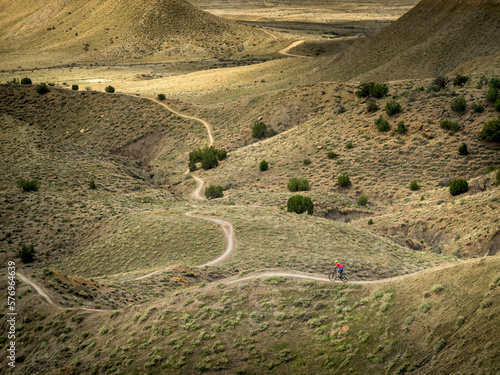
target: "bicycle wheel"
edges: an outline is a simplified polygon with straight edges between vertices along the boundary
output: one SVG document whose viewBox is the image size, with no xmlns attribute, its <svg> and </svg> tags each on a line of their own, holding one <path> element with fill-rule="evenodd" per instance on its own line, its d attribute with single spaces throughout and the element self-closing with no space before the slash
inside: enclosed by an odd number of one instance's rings
<svg viewBox="0 0 500 375">
<path fill-rule="evenodd" d="M 344 272 L 341 277 L 341 279 L 344 283 L 348 281 L 348 277 L 346 273 L 345 275 Z"/>
<path fill-rule="evenodd" d="M 332 282 L 336 280 L 337 276 L 337 275 L 336 271 L 331 271 L 328 276 L 330 281 L 332 281 Z"/>
</svg>

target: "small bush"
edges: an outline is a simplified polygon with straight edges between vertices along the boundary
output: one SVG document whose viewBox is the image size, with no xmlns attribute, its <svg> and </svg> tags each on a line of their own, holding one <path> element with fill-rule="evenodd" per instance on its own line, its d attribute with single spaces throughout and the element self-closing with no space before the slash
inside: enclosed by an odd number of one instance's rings
<svg viewBox="0 0 500 375">
<path fill-rule="evenodd" d="M 277 133 L 273 128 L 269 127 L 267 134 L 268 137 L 272 137 L 276 135 Z"/>
<path fill-rule="evenodd" d="M 373 219 L 369 219 L 368 221 L 368 225 L 373 225 L 374 223 Z"/>
<path fill-rule="evenodd" d="M 500 142 L 500 116 L 498 119 L 489 121 L 489 122 L 483 125 L 483 128 L 479 134 L 479 138 L 492 142 Z"/>
<path fill-rule="evenodd" d="M 484 112 L 484 106 L 476 104 L 474 104 L 473 107 L 473 111 L 477 113 L 481 113 Z"/>
<path fill-rule="evenodd" d="M 311 164 L 311 160 L 309 158 L 305 158 L 303 161 L 303 164 L 306 166 Z"/>
<path fill-rule="evenodd" d="M 376 83 L 372 82 L 368 82 L 370 83 L 362 83 L 357 87 L 358 89 L 359 90 L 355 92 L 355 95 L 360 98 L 366 97 L 370 96 L 370 88 Z"/>
<path fill-rule="evenodd" d="M 374 120 L 375 125 L 376 125 L 378 130 L 382 132 L 388 131 L 390 130 L 390 126 L 387 120 L 384 120 L 381 115 L 379 118 Z"/>
<path fill-rule="evenodd" d="M 30 78 L 26 77 L 24 78 L 22 78 L 20 82 L 22 84 L 32 84 L 32 80 Z"/>
<path fill-rule="evenodd" d="M 307 179 L 297 178 L 293 177 L 295 178 L 290 178 L 288 183 L 287 186 L 288 190 L 292 192 L 300 191 L 304 191 L 308 190 L 309 186 L 309 182 Z"/>
<path fill-rule="evenodd" d="M 447 130 L 456 131 L 460 130 L 460 126 L 458 122 L 452 122 L 451 120 L 447 119 L 440 121 L 440 127 Z"/>
<path fill-rule="evenodd" d="M 257 122 L 253 125 L 252 130 L 252 137 L 256 138 L 260 138 L 264 137 L 267 127 L 263 122 Z"/>
<path fill-rule="evenodd" d="M 368 113 L 369 112 L 374 112 L 378 110 L 379 108 L 379 107 L 376 101 L 372 100 L 368 100 L 366 103 Z"/>
<path fill-rule="evenodd" d="M 189 161 L 188 166 L 191 172 L 192 171 L 196 170 L 196 163 L 202 162 L 201 163 L 202 168 L 206 170 L 214 168 L 218 166 L 218 161 L 225 159 L 227 155 L 227 151 L 223 149 L 217 149 L 212 146 L 208 147 L 206 146 L 202 149 L 198 149 L 193 151 L 189 153 Z"/>
<path fill-rule="evenodd" d="M 338 156 L 335 152 L 331 151 L 330 150 L 327 154 L 328 159 L 334 159 L 338 157 Z"/>
<path fill-rule="evenodd" d="M 459 146 L 458 151 L 459 155 L 463 155 L 464 156 L 469 154 L 467 146 L 464 142 L 463 144 Z"/>
<path fill-rule="evenodd" d="M 410 190 L 415 191 L 419 189 L 419 186 L 416 180 L 413 180 L 410 184 Z"/>
<path fill-rule="evenodd" d="M 368 199 L 365 195 L 361 195 L 358 199 L 357 204 L 360 206 L 366 206 L 368 201 Z"/>
<path fill-rule="evenodd" d="M 494 106 L 495 110 L 498 112 L 500 112 L 500 97 L 495 101 Z"/>
<path fill-rule="evenodd" d="M 105 92 L 109 93 L 113 93 L 115 92 L 115 88 L 111 86 L 107 86 L 105 89 Z"/>
<path fill-rule="evenodd" d="M 347 174 L 343 174 L 339 176 L 338 177 L 338 185 L 340 185 L 342 187 L 348 187 L 346 186 L 350 185 L 350 180 L 348 175 Z"/>
<path fill-rule="evenodd" d="M 23 245 L 22 246 L 21 251 L 20 249 L 17 256 L 21 259 L 22 263 L 30 263 L 34 261 L 34 256 L 35 252 L 34 245 L 28 245 L 30 246 Z"/>
<path fill-rule="evenodd" d="M 499 90 L 496 88 L 492 86 L 490 86 L 487 92 L 486 97 L 487 100 L 492 103 L 495 103 L 498 98 L 500 97 Z"/>
<path fill-rule="evenodd" d="M 269 165 L 268 164 L 265 160 L 262 160 L 259 165 L 260 172 L 261 171 L 267 171 L 269 169 Z"/>
<path fill-rule="evenodd" d="M 41 83 L 36 86 L 36 91 L 37 93 L 42 95 L 43 94 L 50 92 L 50 90 L 47 84 L 45 83 Z"/>
<path fill-rule="evenodd" d="M 464 179 L 457 179 L 453 181 L 452 181 L 449 188 L 450 194 L 453 196 L 459 195 L 468 191 L 468 184 L 466 180 Z"/>
<path fill-rule="evenodd" d="M 212 185 L 206 188 L 205 189 L 205 196 L 209 199 L 213 199 L 223 197 L 223 190 L 221 186 L 219 185 Z"/>
<path fill-rule="evenodd" d="M 407 127 L 404 123 L 404 121 L 399 121 L 397 125 L 397 132 L 401 134 L 405 134 L 407 131 Z"/>
<path fill-rule="evenodd" d="M 295 195 L 291 197 L 290 197 L 287 202 L 287 212 L 294 212 L 300 214 L 307 211 L 309 215 L 313 214 L 314 205 L 311 199 L 308 197 L 303 196 L 299 195 Z"/>
<path fill-rule="evenodd" d="M 388 116 L 392 116 L 401 112 L 401 106 L 398 102 L 394 100 L 391 100 L 386 103 L 385 110 Z"/>
<path fill-rule="evenodd" d="M 466 319 L 464 316 L 459 316 L 458 318 L 457 316 L 456 325 L 458 327 L 460 327 L 465 323 Z"/>
<path fill-rule="evenodd" d="M 348 141 L 346 144 L 346 148 L 348 149 L 352 149 L 354 146 L 352 141 Z"/>
<path fill-rule="evenodd" d="M 468 76 L 463 76 L 459 74 L 454 78 L 453 83 L 453 85 L 462 87 L 468 82 L 469 78 Z"/>
<path fill-rule="evenodd" d="M 389 91 L 387 85 L 383 83 L 367 82 L 369 83 L 363 83 L 358 86 L 358 91 L 355 92 L 355 95 L 361 98 L 370 96 L 376 98 L 382 98 L 387 95 L 388 91 Z"/>
<path fill-rule="evenodd" d="M 438 86 L 441 89 L 445 89 L 449 82 L 450 82 L 450 78 L 446 76 L 442 75 L 439 75 L 433 80 L 432 85 Z"/>
<path fill-rule="evenodd" d="M 437 285 L 434 285 L 432 289 L 430 290 L 435 293 L 439 293 L 444 290 L 444 289 L 443 285 L 439 284 L 435 284 Z"/>
<path fill-rule="evenodd" d="M 419 306 L 418 310 L 423 313 L 427 313 L 431 308 L 431 304 L 427 302 L 426 302 Z"/>
<path fill-rule="evenodd" d="M 34 191 L 38 191 L 40 185 L 38 180 L 34 179 L 21 179 L 17 181 L 18 188 L 19 186 L 23 191 L 27 192 Z"/>
<path fill-rule="evenodd" d="M 454 98 L 450 105 L 452 109 L 453 110 L 458 113 L 461 113 L 465 111 L 466 109 L 466 102 L 464 97 L 463 96 L 459 96 L 459 97 Z"/>
<path fill-rule="evenodd" d="M 227 151 L 224 149 L 215 149 L 215 154 L 218 160 L 221 161 L 225 159 L 226 159 L 227 155 Z"/>
<path fill-rule="evenodd" d="M 71 87 L 71 89 L 75 91 L 79 90 L 79 86 L 77 84 L 73 84 Z"/>
<path fill-rule="evenodd" d="M 95 180 L 91 180 L 89 183 L 89 188 L 92 189 L 96 189 L 96 185 L 94 181 Z"/>
<path fill-rule="evenodd" d="M 158 100 L 162 101 L 166 100 L 166 95 L 164 94 L 158 94 L 157 96 Z"/>
<path fill-rule="evenodd" d="M 446 340 L 442 338 L 438 338 L 433 344 L 433 349 L 434 353 L 437 353 L 441 351 L 446 345 Z"/>
</svg>

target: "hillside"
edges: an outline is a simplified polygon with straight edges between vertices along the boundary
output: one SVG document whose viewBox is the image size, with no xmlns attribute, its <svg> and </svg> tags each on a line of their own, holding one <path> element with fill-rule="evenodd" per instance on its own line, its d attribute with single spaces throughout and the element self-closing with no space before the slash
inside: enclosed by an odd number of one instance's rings
<svg viewBox="0 0 500 375">
<path fill-rule="evenodd" d="M 500 52 L 500 45 L 496 42 L 500 36 L 500 2 L 495 0 L 456 1 L 452 0 L 423 0 L 392 24 L 376 34 L 358 41 L 337 57 L 324 63 L 316 70 L 323 79 L 330 77 L 337 79 L 362 81 L 367 80 L 390 80 L 431 77 L 448 72 L 469 61 L 493 55 Z"/>
<path fill-rule="evenodd" d="M 181 57 L 202 58 L 232 55 L 256 44 L 263 51 L 266 47 L 266 43 L 272 39 L 270 35 L 243 25 L 211 15 L 183 0 L 93 1 L 74 0 L 67 2 L 53 0 L 42 3 L 32 0 L 22 3 L 3 0 L 0 3 L 0 38 L 2 45 L 0 52 L 7 63 L 16 60 L 24 66 L 49 66 L 79 62 L 101 62 L 105 60 L 128 59 L 152 56 L 175 59 Z"/>
<path fill-rule="evenodd" d="M 241 374 L 326 373 L 379 373 L 396 374 L 475 373 L 496 374 L 500 369 L 498 296 L 500 285 L 498 274 L 499 258 L 488 258 L 375 284 L 341 284 L 290 277 L 265 277 L 234 283 L 234 278 L 172 294 L 168 293 L 158 300 L 144 305 L 138 304 L 114 311 L 94 312 L 73 309 L 53 310 L 24 284 L 19 284 L 19 292 L 24 295 L 19 303 L 19 313 L 24 319 L 18 354 L 22 359 L 18 372 L 51 374 L 72 373 L 88 374 L 108 372 L 162 374 L 189 374 L 200 373 Z M 6 287 L 6 277 L 2 277 L 2 286 Z"/>
</svg>

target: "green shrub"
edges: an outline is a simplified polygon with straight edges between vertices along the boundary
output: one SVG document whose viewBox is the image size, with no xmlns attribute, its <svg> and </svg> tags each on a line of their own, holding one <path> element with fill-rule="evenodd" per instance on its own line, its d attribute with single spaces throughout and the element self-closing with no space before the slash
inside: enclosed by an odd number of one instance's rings
<svg viewBox="0 0 500 375">
<path fill-rule="evenodd" d="M 22 178 L 17 181 L 17 186 L 21 188 L 24 192 L 36 191 L 38 190 L 40 185 L 38 180 L 34 179 L 24 179 Z"/>
<path fill-rule="evenodd" d="M 458 151 L 459 155 L 464 155 L 464 156 L 469 154 L 467 146 L 464 142 L 463 144 L 459 146 Z"/>
<path fill-rule="evenodd" d="M 41 95 L 49 92 L 50 90 L 47 84 L 45 83 L 41 83 L 36 85 L 36 92 Z"/>
<path fill-rule="evenodd" d="M 452 109 L 453 110 L 458 113 L 461 113 L 465 111 L 467 106 L 466 107 L 466 102 L 464 97 L 462 96 L 460 96 L 453 99 L 450 105 Z"/>
<path fill-rule="evenodd" d="M 335 152 L 331 151 L 330 150 L 327 154 L 328 159 L 334 159 L 338 157 L 338 156 Z"/>
<path fill-rule="evenodd" d="M 457 179 L 453 181 L 452 181 L 450 185 L 449 190 L 451 195 L 454 196 L 464 193 L 468 191 L 468 184 L 466 180 L 464 179 Z"/>
<path fill-rule="evenodd" d="M 263 122 L 255 122 L 255 123 L 252 128 L 252 136 L 255 138 L 260 138 L 264 137 L 267 127 Z"/>
<path fill-rule="evenodd" d="M 358 91 L 355 92 L 355 95 L 361 98 L 370 96 L 376 98 L 382 98 L 387 95 L 388 91 L 389 91 L 387 85 L 383 83 L 367 82 L 369 83 L 363 83 L 358 86 Z"/>
<path fill-rule="evenodd" d="M 487 92 L 486 97 L 487 100 L 492 103 L 496 102 L 496 100 L 500 97 L 499 92 L 499 90 L 493 86 L 490 86 Z"/>
<path fill-rule="evenodd" d="M 306 158 L 303 160 L 303 164 L 306 166 L 311 164 L 311 162 L 310 158 Z"/>
<path fill-rule="evenodd" d="M 368 221 L 368 225 L 373 225 L 374 223 L 373 219 L 369 219 Z"/>
<path fill-rule="evenodd" d="M 346 144 L 346 148 L 348 149 L 352 149 L 354 146 L 352 141 L 348 141 Z"/>
<path fill-rule="evenodd" d="M 440 88 L 441 89 L 445 89 L 449 82 L 450 82 L 450 78 L 447 78 L 449 77 L 443 75 L 439 75 L 433 80 L 432 85 L 434 85 Z"/>
<path fill-rule="evenodd" d="M 95 180 L 91 180 L 89 183 L 89 188 L 92 189 L 96 189 L 96 185 L 94 181 Z"/>
<path fill-rule="evenodd" d="M 105 89 L 105 92 L 112 93 L 116 92 L 115 91 L 115 88 L 111 86 L 107 86 Z"/>
<path fill-rule="evenodd" d="M 479 138 L 492 142 L 500 142 L 500 116 L 498 119 L 489 121 L 489 122 L 483 125 L 483 128 L 479 134 Z"/>
<path fill-rule="evenodd" d="M 432 289 L 430 290 L 435 293 L 439 293 L 444 290 L 444 288 L 442 284 L 438 284 L 434 285 Z"/>
<path fill-rule="evenodd" d="M 474 104 L 473 107 L 473 111 L 477 113 L 481 113 L 484 112 L 484 106 L 476 104 Z"/>
<path fill-rule="evenodd" d="M 360 206 L 366 206 L 368 201 L 368 197 L 367 199 L 366 195 L 361 195 L 358 199 L 357 204 Z"/>
<path fill-rule="evenodd" d="M 447 130 L 456 131 L 460 130 L 460 126 L 458 122 L 452 122 L 451 120 L 447 119 L 440 121 L 440 127 Z"/>
<path fill-rule="evenodd" d="M 202 157 L 201 166 L 204 170 L 206 170 L 214 168 L 218 166 L 218 160 L 217 156 L 215 152 L 210 151 L 205 153 L 204 153 Z"/>
<path fill-rule="evenodd" d="M 225 159 L 226 159 L 227 155 L 227 151 L 224 149 L 213 149 L 215 150 L 215 154 L 218 160 L 221 161 Z"/>
<path fill-rule="evenodd" d="M 206 146 L 202 149 L 198 149 L 193 151 L 189 153 L 189 159 L 188 166 L 191 172 L 192 171 L 196 170 L 196 163 L 201 163 L 202 168 L 206 170 L 214 168 L 218 166 L 218 161 L 225 159 L 227 155 L 227 151 L 223 149 L 217 149 L 212 146 L 208 147 Z"/>
<path fill-rule="evenodd" d="M 205 196 L 209 199 L 213 199 L 221 197 L 223 197 L 223 190 L 221 186 L 219 185 L 212 185 L 206 188 L 205 189 Z"/>
<path fill-rule="evenodd" d="M 22 78 L 20 82 L 22 84 L 32 84 L 32 80 L 30 78 L 26 77 L 24 78 Z"/>
<path fill-rule="evenodd" d="M 304 178 L 297 178 L 293 177 L 295 178 L 290 178 L 288 183 L 287 186 L 288 190 L 292 192 L 300 191 L 304 191 L 308 190 L 309 186 L 309 182 L 308 180 Z"/>
<path fill-rule="evenodd" d="M 79 86 L 77 84 L 73 84 L 71 87 L 71 89 L 75 91 L 79 90 Z"/>
<path fill-rule="evenodd" d="M 391 100 L 386 103 L 385 110 L 387 114 L 387 115 L 392 116 L 401 112 L 401 106 L 398 102 L 394 100 Z"/>
<path fill-rule="evenodd" d="M 498 112 L 500 112 L 500 97 L 495 101 L 494 106 L 495 110 Z"/>
<path fill-rule="evenodd" d="M 401 134 L 403 134 L 407 132 L 407 127 L 404 123 L 404 121 L 400 121 L 399 123 L 398 121 L 397 128 L 397 132 Z"/>
<path fill-rule="evenodd" d="M 287 202 L 287 212 L 294 212 L 300 214 L 307 211 L 309 215 L 313 214 L 314 205 L 310 198 L 308 197 L 303 196 L 299 195 L 295 195 L 291 197 L 290 197 Z"/>
<path fill-rule="evenodd" d="M 162 101 L 166 100 L 166 95 L 164 94 L 158 94 L 157 96 L 158 100 Z"/>
<path fill-rule="evenodd" d="M 21 250 L 19 250 L 18 255 L 18 256 L 24 264 L 25 263 L 30 263 L 34 261 L 34 256 L 35 252 L 34 245 L 28 245 L 30 246 L 23 245 L 22 246 Z"/>
<path fill-rule="evenodd" d="M 368 100 L 366 103 L 368 113 L 369 112 L 374 112 L 378 110 L 380 108 L 375 100 Z"/>
<path fill-rule="evenodd" d="M 264 160 L 262 160 L 259 165 L 259 167 L 260 171 L 264 171 L 268 170 L 269 166 L 267 162 Z"/>
<path fill-rule="evenodd" d="M 278 133 L 272 128 L 270 127 L 268 128 L 267 137 L 272 137 L 276 135 Z"/>
<path fill-rule="evenodd" d="M 384 120 L 381 115 L 379 118 L 374 120 L 375 125 L 376 125 L 378 130 L 382 132 L 388 131 L 390 130 L 390 126 L 387 120 Z"/>
<path fill-rule="evenodd" d="M 410 184 L 410 190 L 415 191 L 419 189 L 419 186 L 416 180 L 413 180 Z"/>
<path fill-rule="evenodd" d="M 418 310 L 423 313 L 427 313 L 431 308 L 431 304 L 427 302 L 426 302 L 419 306 Z"/>
<path fill-rule="evenodd" d="M 340 185 L 342 187 L 348 187 L 346 186 L 350 185 L 350 180 L 348 175 L 347 174 L 343 174 L 339 176 L 338 177 L 338 185 Z"/>
<path fill-rule="evenodd" d="M 468 76 L 463 76 L 459 74 L 457 74 L 453 81 L 453 85 L 462 87 L 468 82 L 469 78 Z"/>
<path fill-rule="evenodd" d="M 434 353 L 437 353 L 441 351 L 446 345 L 446 340 L 442 338 L 438 338 L 433 344 L 433 349 Z"/>
</svg>

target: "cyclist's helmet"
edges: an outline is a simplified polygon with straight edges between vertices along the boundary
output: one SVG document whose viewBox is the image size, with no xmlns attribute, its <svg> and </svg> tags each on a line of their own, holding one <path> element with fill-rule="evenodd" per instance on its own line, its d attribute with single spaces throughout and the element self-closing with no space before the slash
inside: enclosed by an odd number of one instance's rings
<svg viewBox="0 0 500 375">
<path fill-rule="evenodd" d="M 336 264 L 339 263 L 338 259 L 337 261 L 336 259 L 334 263 Z"/>
</svg>

